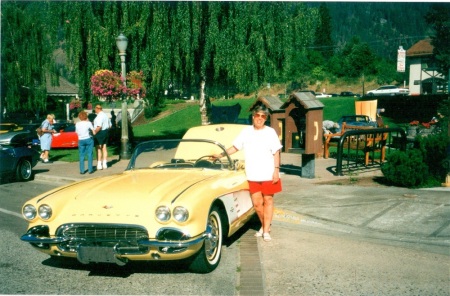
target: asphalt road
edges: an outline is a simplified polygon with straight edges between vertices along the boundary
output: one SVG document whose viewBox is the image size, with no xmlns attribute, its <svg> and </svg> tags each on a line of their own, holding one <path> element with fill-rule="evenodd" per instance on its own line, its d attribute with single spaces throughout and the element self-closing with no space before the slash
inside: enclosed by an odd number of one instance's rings
<svg viewBox="0 0 450 296">
<path fill-rule="evenodd" d="M 26 229 L 26 222 L 21 218 L 20 211 L 22 204 L 29 198 L 61 184 L 35 180 L 27 183 L 9 183 L 0 185 L 0 249 L 2 253 L 0 260 L 0 294 L 65 294 L 128 295 L 390 295 L 450 295 L 450 251 L 447 244 L 436 244 L 431 241 L 412 240 L 390 233 L 358 231 L 353 227 L 334 227 L 329 223 L 306 216 L 291 216 L 288 211 L 277 212 L 272 227 L 272 242 L 266 243 L 253 237 L 253 230 L 249 229 L 224 248 L 221 263 L 214 272 L 204 275 L 189 273 L 177 263 L 134 263 L 121 267 L 105 264 L 83 265 L 74 260 L 56 261 L 37 251 L 19 239 Z M 311 203 L 316 207 L 327 209 L 325 204 L 332 202 L 322 197 L 319 202 Z M 255 255 L 256 264 L 248 266 L 244 261 L 247 255 Z M 263 287 L 258 294 L 251 289 L 254 282 Z M 280 206 L 288 201 L 281 195 L 277 201 Z M 253 268 L 259 264 L 262 270 L 254 272 Z M 353 190 L 340 186 L 333 190 Z M 253 243 L 250 248 L 243 248 L 247 242 Z M 304 205 L 304 213 L 308 210 L 308 204 Z M 292 209 L 299 205 L 291 204 Z"/>
</svg>

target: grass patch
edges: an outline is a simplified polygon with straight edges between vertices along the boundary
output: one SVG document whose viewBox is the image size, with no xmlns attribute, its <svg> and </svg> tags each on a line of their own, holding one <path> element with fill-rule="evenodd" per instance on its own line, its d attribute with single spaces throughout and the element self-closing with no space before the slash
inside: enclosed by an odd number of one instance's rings
<svg viewBox="0 0 450 296">
<path fill-rule="evenodd" d="M 54 149 L 50 150 L 50 159 L 53 161 L 77 162 L 79 161 L 79 157 L 78 148 L 72 148 L 70 149 Z M 120 154 L 120 147 L 111 146 L 107 146 L 108 154 L 109 156 L 118 155 Z M 96 162 L 96 151 L 94 146 L 94 162 Z"/>
<path fill-rule="evenodd" d="M 133 130 L 136 140 L 140 141 L 153 139 L 176 138 L 180 138 L 189 128 L 200 125 L 201 121 L 199 109 L 199 105 L 195 104 L 170 115 L 153 122 L 146 124 L 134 127 Z"/>
<path fill-rule="evenodd" d="M 201 118 L 198 104 L 190 104 L 192 105 L 165 117 L 149 123 L 133 127 L 133 130 L 136 141 L 142 141 L 156 139 L 181 138 L 189 128 L 201 125 Z M 355 113 L 355 103 L 356 99 L 352 97 L 334 97 L 320 100 L 325 106 L 323 110 L 323 116 L 324 120 L 328 120 L 337 121 L 343 115 Z M 215 100 L 211 103 L 216 106 L 230 106 L 238 103 L 242 106 L 239 116 L 240 119 L 248 119 L 250 114 L 249 109 L 251 105 L 255 102 L 254 98 L 250 99 L 241 99 Z M 52 160 L 56 160 L 72 162 L 78 161 L 78 149 L 53 149 L 50 153 Z M 177 104 L 187 103 L 181 100 L 173 101 L 168 100 L 166 105 L 163 110 L 171 110 Z M 120 144 L 118 147 L 112 146 L 108 146 L 108 155 L 112 156 L 116 156 L 120 154 Z M 389 118 L 383 117 L 385 123 L 391 127 L 398 126 Z M 330 153 L 336 153 L 334 147 L 330 147 Z"/>
<path fill-rule="evenodd" d="M 339 120 L 341 116 L 355 114 L 355 104 L 356 98 L 350 97 L 334 97 L 330 98 L 319 100 L 324 104 L 323 115 L 324 120 L 330 120 L 336 122 Z"/>
</svg>

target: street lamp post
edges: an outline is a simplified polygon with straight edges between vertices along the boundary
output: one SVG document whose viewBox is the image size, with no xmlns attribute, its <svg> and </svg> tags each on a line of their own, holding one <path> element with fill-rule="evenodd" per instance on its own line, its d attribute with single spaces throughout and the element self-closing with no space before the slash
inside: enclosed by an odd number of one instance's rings
<svg viewBox="0 0 450 296">
<path fill-rule="evenodd" d="M 128 145 L 129 140 L 128 135 L 128 120 L 127 103 L 125 95 L 122 92 L 121 120 L 121 146 L 120 159 L 130 159 L 131 157 Z M 121 33 L 116 39 L 116 44 L 118 48 L 121 61 L 121 73 L 123 81 L 124 86 L 126 87 L 126 66 L 125 61 L 126 51 L 128 43 L 128 39 Z"/>
</svg>

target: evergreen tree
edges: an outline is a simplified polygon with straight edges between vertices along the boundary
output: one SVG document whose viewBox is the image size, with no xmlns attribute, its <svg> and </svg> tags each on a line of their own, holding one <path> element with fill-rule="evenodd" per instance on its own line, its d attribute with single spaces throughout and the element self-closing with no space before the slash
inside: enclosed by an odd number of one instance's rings
<svg viewBox="0 0 450 296">
<path fill-rule="evenodd" d="M 441 71 L 444 75 L 448 75 L 450 68 L 450 6 L 446 3 L 435 3 L 430 9 L 427 14 L 425 18 L 428 24 L 430 24 L 434 30 L 434 34 L 432 37 L 432 44 L 434 47 L 434 53 L 441 69 Z"/>
<path fill-rule="evenodd" d="M 332 40 L 332 29 L 331 18 L 329 10 L 325 3 L 319 6 L 319 14 L 318 23 L 317 27 L 315 31 L 315 39 L 314 44 L 317 51 L 321 52 L 324 57 L 327 58 L 331 57 L 333 54 L 334 44 Z"/>
</svg>

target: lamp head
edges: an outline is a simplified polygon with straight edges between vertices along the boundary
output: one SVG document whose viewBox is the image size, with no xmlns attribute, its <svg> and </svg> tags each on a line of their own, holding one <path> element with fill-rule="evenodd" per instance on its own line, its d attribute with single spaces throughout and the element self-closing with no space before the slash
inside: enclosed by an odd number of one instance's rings
<svg viewBox="0 0 450 296">
<path fill-rule="evenodd" d="M 128 39 L 122 34 L 124 33 L 120 33 L 120 34 L 116 39 L 116 44 L 120 52 L 125 52 L 127 48 L 128 43 Z"/>
</svg>

